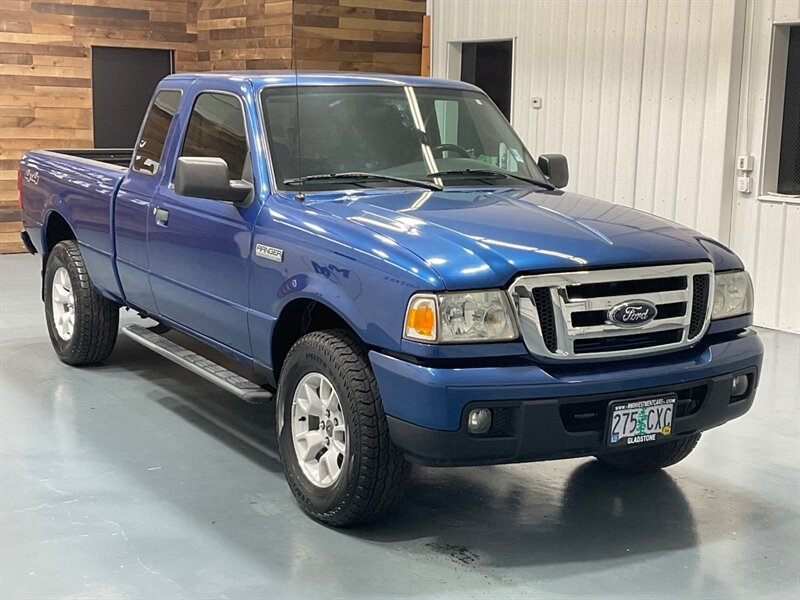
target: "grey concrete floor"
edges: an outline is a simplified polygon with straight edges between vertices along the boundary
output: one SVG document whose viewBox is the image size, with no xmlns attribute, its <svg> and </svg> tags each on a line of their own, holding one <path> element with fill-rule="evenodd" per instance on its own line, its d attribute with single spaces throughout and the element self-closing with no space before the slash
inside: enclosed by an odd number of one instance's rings
<svg viewBox="0 0 800 600">
<path fill-rule="evenodd" d="M 588 459 L 524 465 L 441 470 L 416 468 L 411 488 L 399 513 L 377 525 L 342 531 L 325 528 L 306 518 L 294 503 L 278 464 L 271 407 L 248 406 L 122 337 L 105 366 L 75 370 L 60 363 L 50 348 L 38 294 L 38 260 L 27 256 L 0 257 L 0 598 L 340 598 L 396 597 L 411 598 L 609 597 L 798 598 L 800 594 L 800 336 L 762 330 L 768 353 L 756 405 L 746 417 L 706 434 L 692 457 L 665 472 L 631 480 L 610 474 Z"/>
</svg>

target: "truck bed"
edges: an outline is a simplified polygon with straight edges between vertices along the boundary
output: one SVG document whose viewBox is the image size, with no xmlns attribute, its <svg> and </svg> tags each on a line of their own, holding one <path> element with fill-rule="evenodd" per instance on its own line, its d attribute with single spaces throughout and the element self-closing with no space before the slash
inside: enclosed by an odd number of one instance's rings
<svg viewBox="0 0 800 600">
<path fill-rule="evenodd" d="M 128 170 L 133 149 L 70 149 L 57 151 L 39 150 L 26 153 L 21 164 L 21 172 L 24 203 L 22 210 L 23 222 L 35 247 L 41 252 L 46 242 L 40 237 L 51 214 L 58 213 L 71 225 L 79 242 L 90 275 L 96 287 L 118 299 L 121 295 L 113 266 L 113 199 Z"/>
<path fill-rule="evenodd" d="M 131 161 L 133 153 L 133 148 L 102 148 L 100 149 L 64 149 L 44 150 L 47 152 L 69 156 L 99 162 L 110 165 L 127 168 Z"/>
</svg>

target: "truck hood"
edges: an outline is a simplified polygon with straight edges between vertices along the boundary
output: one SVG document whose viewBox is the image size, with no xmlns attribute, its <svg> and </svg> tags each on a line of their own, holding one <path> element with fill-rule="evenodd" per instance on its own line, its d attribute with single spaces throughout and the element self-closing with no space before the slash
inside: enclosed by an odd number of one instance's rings
<svg viewBox="0 0 800 600">
<path fill-rule="evenodd" d="M 730 268 L 741 268 L 738 259 L 726 248 L 694 231 L 667 220 L 623 206 L 572 193 L 513 188 L 489 190 L 445 190 L 440 192 L 414 191 L 361 190 L 352 192 L 328 192 L 309 195 L 307 205 L 365 227 L 403 246 L 418 256 L 439 274 L 448 290 L 505 286 L 517 273 L 710 260 Z"/>
</svg>

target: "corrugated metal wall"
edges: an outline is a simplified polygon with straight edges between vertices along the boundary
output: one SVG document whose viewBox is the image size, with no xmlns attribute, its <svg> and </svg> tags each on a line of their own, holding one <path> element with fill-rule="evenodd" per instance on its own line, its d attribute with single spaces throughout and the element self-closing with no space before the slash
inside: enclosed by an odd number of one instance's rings
<svg viewBox="0 0 800 600">
<path fill-rule="evenodd" d="M 755 259 L 755 252 L 741 250 L 734 208 L 735 163 L 743 44 L 746 26 L 754 18 L 753 5 L 772 11 L 772 0 L 442 0 L 431 0 L 433 77 L 458 77 L 458 42 L 513 38 L 515 45 L 512 122 L 533 153 L 562 152 L 570 158 L 572 174 L 569 189 L 647 211 L 681 222 L 740 248 L 750 270 L 758 270 L 758 323 L 798 331 L 798 297 L 797 283 L 781 292 L 786 302 L 771 311 L 767 308 L 776 291 L 762 289 L 774 270 L 783 279 L 792 279 L 779 264 Z M 782 237 L 788 250 L 792 240 L 800 246 L 798 226 Z M 769 26 L 759 22 L 757 37 L 766 36 L 765 49 L 769 49 Z M 531 97 L 543 97 L 542 109 L 531 108 Z M 767 63 L 752 65 L 766 73 Z M 800 0 L 791 0 L 785 4 L 800 7 Z"/>
<path fill-rule="evenodd" d="M 775 23 L 800 23 L 800 0 L 756 0 L 748 3 L 748 12 L 744 36 L 742 81 L 736 153 L 755 156 L 754 192 L 749 194 L 734 193 L 733 217 L 731 227 L 731 245 L 737 251 L 753 273 L 757 300 L 757 322 L 767 326 L 800 333 L 800 204 L 759 199 L 757 193 L 762 175 L 761 168 L 767 105 L 767 94 L 773 27 Z M 786 98 L 785 101 L 800 102 L 800 98 Z"/>
</svg>

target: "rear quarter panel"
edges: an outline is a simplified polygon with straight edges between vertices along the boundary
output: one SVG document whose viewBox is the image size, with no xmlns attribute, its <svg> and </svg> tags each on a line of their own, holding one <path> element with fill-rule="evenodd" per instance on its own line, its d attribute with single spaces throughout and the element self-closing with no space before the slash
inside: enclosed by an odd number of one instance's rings
<svg viewBox="0 0 800 600">
<path fill-rule="evenodd" d="M 92 281 L 100 293 L 121 301 L 122 294 L 117 281 L 113 264 L 114 250 L 112 228 L 113 199 L 127 169 L 94 161 L 47 151 L 35 151 L 25 154 L 20 167 L 22 172 L 23 223 L 38 251 L 45 255 L 51 249 L 47 247 L 46 232 L 49 219 L 57 213 L 66 220 L 76 237 Z"/>
</svg>

